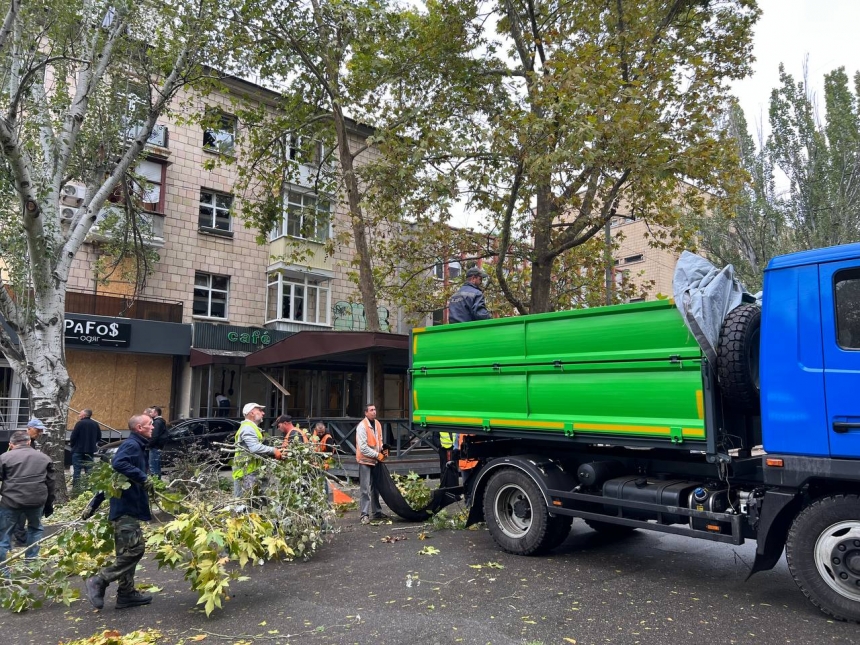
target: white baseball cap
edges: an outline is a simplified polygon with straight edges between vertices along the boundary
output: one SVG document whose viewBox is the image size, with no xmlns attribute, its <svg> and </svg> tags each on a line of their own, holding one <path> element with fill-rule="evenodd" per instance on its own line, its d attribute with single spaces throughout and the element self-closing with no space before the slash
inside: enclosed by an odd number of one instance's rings
<svg viewBox="0 0 860 645">
<path fill-rule="evenodd" d="M 243 416 L 247 416 L 252 410 L 257 409 L 265 410 L 265 406 L 255 403 L 249 403 L 244 406 L 242 410 Z"/>
</svg>

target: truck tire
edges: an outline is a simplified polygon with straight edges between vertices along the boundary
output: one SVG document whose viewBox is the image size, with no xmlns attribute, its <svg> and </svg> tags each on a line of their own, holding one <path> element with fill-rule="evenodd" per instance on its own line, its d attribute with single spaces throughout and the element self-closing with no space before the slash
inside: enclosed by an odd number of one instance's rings
<svg viewBox="0 0 860 645">
<path fill-rule="evenodd" d="M 827 614 L 838 620 L 860 622 L 860 496 L 851 494 L 825 497 L 814 501 L 799 513 L 792 523 L 786 544 L 786 555 L 789 568 L 796 583 L 809 600 Z"/>
<path fill-rule="evenodd" d="M 570 533 L 573 518 L 570 516 L 557 515 L 549 518 L 550 522 L 544 546 L 542 551 L 548 551 L 556 548 L 565 542 Z"/>
<path fill-rule="evenodd" d="M 626 536 L 634 532 L 637 528 L 595 520 L 584 520 L 587 525 L 593 530 L 609 538 L 621 537 Z"/>
<path fill-rule="evenodd" d="M 761 310 L 757 305 L 745 304 L 735 308 L 727 315 L 721 330 L 717 352 L 717 375 L 724 401 L 730 406 L 739 411 L 757 411 L 759 404 L 759 352 L 761 320 Z"/>
<path fill-rule="evenodd" d="M 512 468 L 506 468 L 494 474 L 489 481 L 484 493 L 484 514 L 488 529 L 495 542 L 505 551 L 517 555 L 537 555 L 547 550 L 552 542 L 559 539 L 557 526 L 555 531 L 550 531 L 551 519 L 543 497 L 534 481 L 525 474 Z"/>
</svg>

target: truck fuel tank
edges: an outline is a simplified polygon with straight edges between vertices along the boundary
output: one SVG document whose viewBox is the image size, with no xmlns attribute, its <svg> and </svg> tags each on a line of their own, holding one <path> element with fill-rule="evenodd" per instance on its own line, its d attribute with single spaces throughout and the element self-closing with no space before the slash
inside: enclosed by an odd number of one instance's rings
<svg viewBox="0 0 860 645">
<path fill-rule="evenodd" d="M 726 488 L 715 489 L 704 486 L 698 486 L 689 493 L 688 504 L 689 508 L 700 511 L 706 511 L 716 513 L 725 513 L 731 506 L 730 491 Z M 690 527 L 699 530 L 708 530 L 715 531 L 714 526 L 720 526 L 719 532 L 729 532 L 731 528 L 728 522 L 717 522 L 705 519 L 690 517 Z"/>
<path fill-rule="evenodd" d="M 603 486 L 603 496 L 609 498 L 657 504 L 667 506 L 686 507 L 693 491 L 698 487 L 699 483 L 683 480 L 654 480 L 639 476 L 628 476 L 607 480 Z M 658 519 L 658 513 L 634 509 L 623 509 L 624 516 L 635 519 L 648 520 L 659 520 L 663 524 L 679 524 L 688 522 L 688 517 L 667 513 L 661 513 Z M 606 511 L 617 515 L 619 507 L 605 506 Z"/>
</svg>

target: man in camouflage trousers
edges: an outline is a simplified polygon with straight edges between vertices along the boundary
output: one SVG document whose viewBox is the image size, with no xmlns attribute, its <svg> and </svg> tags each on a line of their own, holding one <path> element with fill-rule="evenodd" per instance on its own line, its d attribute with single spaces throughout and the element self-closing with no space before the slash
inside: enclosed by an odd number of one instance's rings
<svg viewBox="0 0 860 645">
<path fill-rule="evenodd" d="M 131 482 L 131 486 L 123 491 L 119 498 L 111 498 L 109 519 L 113 522 L 116 559 L 114 563 L 105 567 L 86 581 L 87 598 L 96 609 L 103 609 L 105 590 L 111 582 L 118 581 L 116 608 L 120 609 L 152 603 L 152 594 L 142 593 L 135 589 L 134 576 L 137 565 L 144 555 L 145 544 L 140 522 L 152 520 L 148 495 L 151 485 L 147 475 L 147 465 L 148 461 L 147 446 L 153 430 L 152 418 L 147 415 L 138 415 L 131 418 L 128 423 L 131 434 L 120 446 L 112 461 L 112 468 L 127 477 Z"/>
</svg>

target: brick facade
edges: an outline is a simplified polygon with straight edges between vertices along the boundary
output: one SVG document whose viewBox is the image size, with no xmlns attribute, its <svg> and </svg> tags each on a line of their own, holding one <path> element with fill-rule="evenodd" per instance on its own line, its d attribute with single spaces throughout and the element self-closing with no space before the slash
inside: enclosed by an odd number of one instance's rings
<svg viewBox="0 0 860 645">
<path fill-rule="evenodd" d="M 235 166 L 220 163 L 210 171 L 203 166 L 208 161 L 218 161 L 218 154 L 203 148 L 203 128 L 164 117 L 158 123 L 168 127 L 169 141 L 167 148 L 157 150 L 167 165 L 164 184 L 164 246 L 157 249 L 159 258 L 139 298 L 156 298 L 183 303 L 183 323 L 205 320 L 245 326 L 263 326 L 266 318 L 267 267 L 272 265 L 272 245 L 257 243 L 259 231 L 246 226 L 242 218 L 242 201 L 234 196 L 233 207 L 232 238 L 199 230 L 198 219 L 201 188 L 232 195 L 238 177 Z M 192 316 L 195 271 L 229 277 L 229 299 L 226 319 Z M 120 293 L 128 290 L 127 285 L 116 284 L 96 285 L 93 267 L 98 251 L 97 243 L 87 242 L 74 260 L 68 285 L 71 290 L 105 293 Z M 331 303 L 359 300 L 358 288 L 347 278 L 355 248 L 350 243 L 338 246 L 333 258 L 327 259 L 335 274 L 330 283 Z M 351 240 L 351 225 L 342 199 L 333 202 L 333 235 L 346 230 Z M 230 112 L 229 97 L 215 94 L 206 97 L 205 106 L 220 106 L 226 114 Z M 359 165 L 378 153 L 368 148 L 356 161 Z M 363 139 L 355 134 L 352 145 L 363 145 Z M 176 103 L 182 105 L 187 102 L 188 96 L 179 96 Z M 193 109 L 202 109 L 205 103 L 201 100 Z M 395 311 L 389 306 L 391 318 Z"/>
</svg>

